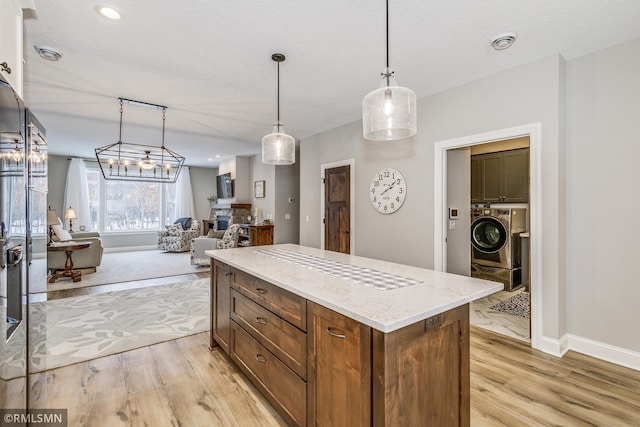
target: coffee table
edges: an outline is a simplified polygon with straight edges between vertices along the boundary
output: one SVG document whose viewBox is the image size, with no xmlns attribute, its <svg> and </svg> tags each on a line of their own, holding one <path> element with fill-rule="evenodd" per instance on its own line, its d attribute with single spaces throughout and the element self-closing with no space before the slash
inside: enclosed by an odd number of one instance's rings
<svg viewBox="0 0 640 427">
<path fill-rule="evenodd" d="M 88 248 L 91 246 L 91 242 L 70 242 L 68 243 L 64 243 L 47 246 L 47 251 L 65 251 L 66 255 L 65 269 L 61 271 L 54 271 L 48 282 L 51 283 L 55 283 L 59 278 L 64 277 L 71 278 L 73 282 L 77 282 L 81 280 L 82 272 L 73 270 L 73 264 L 72 255 L 74 250 L 79 250 Z"/>
</svg>

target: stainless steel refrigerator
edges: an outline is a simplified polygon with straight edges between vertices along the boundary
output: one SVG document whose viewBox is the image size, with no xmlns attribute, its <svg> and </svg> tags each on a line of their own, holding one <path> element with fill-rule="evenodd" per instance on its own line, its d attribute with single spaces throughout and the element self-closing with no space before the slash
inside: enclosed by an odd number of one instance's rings
<svg viewBox="0 0 640 427">
<path fill-rule="evenodd" d="M 34 227 L 37 234 L 46 231 L 46 207 L 42 208 L 43 200 L 46 206 L 47 146 L 44 128 L 7 82 L 0 77 L 0 316 L 2 326 L 0 332 L 0 409 L 25 409 L 29 407 L 30 341 L 30 331 L 38 328 L 30 318 L 31 306 L 30 279 L 36 276 L 31 269 Z"/>
</svg>

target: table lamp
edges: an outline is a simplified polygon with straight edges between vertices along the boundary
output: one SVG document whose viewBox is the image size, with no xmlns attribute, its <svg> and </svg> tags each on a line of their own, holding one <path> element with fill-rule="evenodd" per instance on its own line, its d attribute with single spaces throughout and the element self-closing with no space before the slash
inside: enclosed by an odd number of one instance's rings
<svg viewBox="0 0 640 427">
<path fill-rule="evenodd" d="M 72 220 L 77 218 L 75 211 L 70 207 L 66 210 L 65 215 L 65 219 L 68 219 L 69 221 L 69 232 L 72 233 L 74 232 L 72 228 Z"/>
<path fill-rule="evenodd" d="M 47 214 L 47 224 L 49 228 L 49 242 L 50 244 L 53 240 L 52 241 L 53 231 L 52 226 L 58 224 L 58 219 L 56 211 L 50 208 L 49 207 Z"/>
</svg>

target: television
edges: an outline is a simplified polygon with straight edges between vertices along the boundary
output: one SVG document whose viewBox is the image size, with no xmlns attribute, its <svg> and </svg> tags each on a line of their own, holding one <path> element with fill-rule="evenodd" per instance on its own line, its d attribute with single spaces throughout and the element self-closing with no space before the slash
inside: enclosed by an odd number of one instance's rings
<svg viewBox="0 0 640 427">
<path fill-rule="evenodd" d="M 227 174 L 218 175 L 216 185 L 217 183 L 217 199 L 226 199 L 234 197 L 233 190 L 233 181 L 230 173 L 225 173 Z"/>
</svg>

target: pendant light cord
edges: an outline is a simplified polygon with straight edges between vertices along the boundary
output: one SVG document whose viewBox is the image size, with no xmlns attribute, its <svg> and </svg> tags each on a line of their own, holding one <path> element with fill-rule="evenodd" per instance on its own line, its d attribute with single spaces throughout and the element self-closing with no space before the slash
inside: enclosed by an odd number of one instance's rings
<svg viewBox="0 0 640 427">
<path fill-rule="evenodd" d="M 388 73 L 389 63 L 389 2 L 390 1 L 386 0 L 386 63 L 387 71 Z"/>
<path fill-rule="evenodd" d="M 280 130 L 280 77 L 279 68 L 280 62 L 277 62 L 277 113 L 278 133 Z"/>
<path fill-rule="evenodd" d="M 120 115 L 119 134 L 119 143 L 122 143 L 122 130 L 123 112 L 123 103 L 121 98 L 120 101 Z"/>
</svg>

